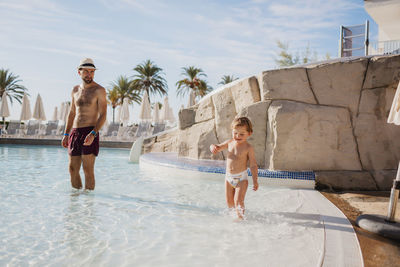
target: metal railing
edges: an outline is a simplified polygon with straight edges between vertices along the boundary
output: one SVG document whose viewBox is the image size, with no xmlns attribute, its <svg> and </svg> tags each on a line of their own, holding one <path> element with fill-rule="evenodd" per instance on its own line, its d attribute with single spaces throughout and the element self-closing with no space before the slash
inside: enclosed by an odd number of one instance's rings
<svg viewBox="0 0 400 267">
<path fill-rule="evenodd" d="M 392 40 L 388 41 L 385 41 L 371 42 L 368 48 L 368 54 L 371 55 L 377 55 L 396 54 L 400 54 L 400 40 Z"/>
</svg>

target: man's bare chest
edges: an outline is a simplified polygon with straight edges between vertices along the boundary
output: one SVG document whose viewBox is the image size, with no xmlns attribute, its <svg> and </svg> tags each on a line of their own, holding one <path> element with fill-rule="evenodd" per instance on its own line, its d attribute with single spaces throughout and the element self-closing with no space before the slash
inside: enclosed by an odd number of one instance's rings
<svg viewBox="0 0 400 267">
<path fill-rule="evenodd" d="M 75 102 L 76 106 L 82 107 L 86 106 L 90 106 L 96 103 L 96 90 L 94 89 L 79 89 L 74 95 Z"/>
</svg>

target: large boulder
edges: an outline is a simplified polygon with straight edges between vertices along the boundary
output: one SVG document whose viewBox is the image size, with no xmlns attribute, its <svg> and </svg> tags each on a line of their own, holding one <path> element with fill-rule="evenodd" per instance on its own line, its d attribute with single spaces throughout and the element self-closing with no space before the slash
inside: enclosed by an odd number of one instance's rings
<svg viewBox="0 0 400 267">
<path fill-rule="evenodd" d="M 290 101 L 273 101 L 268 108 L 268 119 L 267 138 L 265 162 L 265 167 L 272 170 L 361 170 L 361 166 L 356 147 L 355 139 L 353 135 L 349 111 L 345 108 L 314 105 Z"/>
<path fill-rule="evenodd" d="M 221 142 L 231 138 L 231 123 L 236 116 L 238 112 L 247 106 L 260 101 L 260 91 L 256 77 L 252 76 L 238 80 L 224 86 L 211 96 L 214 107 L 217 139 Z"/>
<path fill-rule="evenodd" d="M 375 170 L 371 172 L 375 180 L 379 190 L 388 191 L 392 188 L 393 184 L 393 180 L 396 178 L 397 170 Z"/>
<path fill-rule="evenodd" d="M 198 107 L 195 116 L 195 123 L 198 123 L 209 120 L 214 118 L 214 105 L 212 101 L 212 97 L 206 97 L 202 99 L 201 100 L 197 105 Z"/>
<path fill-rule="evenodd" d="M 368 89 L 387 86 L 395 82 L 399 82 L 400 78 L 400 55 L 393 55 L 391 56 L 376 56 L 371 58 L 368 65 L 368 69 L 365 77 L 365 81 L 362 89 Z"/>
<path fill-rule="evenodd" d="M 189 108 L 184 108 L 179 110 L 178 115 L 178 121 L 179 129 L 181 129 L 182 130 L 191 126 L 195 123 L 195 121 L 197 106 L 193 106 Z"/>
<path fill-rule="evenodd" d="M 216 137 L 215 132 L 214 123 L 213 119 L 202 123 L 195 124 L 191 127 L 184 130 L 179 131 L 178 141 L 179 151 L 179 156 L 184 157 L 188 157 L 196 159 L 217 159 L 221 160 L 223 157 L 221 153 L 214 155 L 210 152 L 209 147 L 211 144 L 215 144 L 219 143 Z"/>
<path fill-rule="evenodd" d="M 159 134 L 157 136 L 149 137 L 151 138 L 146 138 L 143 143 L 143 151 L 144 153 L 155 152 L 178 152 L 178 134 L 179 130 L 177 129 L 171 131 Z"/>
<path fill-rule="evenodd" d="M 396 169 L 400 158 L 400 127 L 386 122 L 391 107 L 395 92 L 395 84 L 390 86 L 376 89 L 363 90 L 361 96 L 359 113 L 355 121 L 355 134 L 358 144 L 361 161 L 364 169 L 372 170 Z"/>
<path fill-rule="evenodd" d="M 293 100 L 308 103 L 315 104 L 317 103 L 314 95 L 310 87 L 308 77 L 305 68 L 289 68 L 285 69 L 270 70 L 262 72 L 259 76 L 259 82 L 261 89 L 262 100 Z"/>
<path fill-rule="evenodd" d="M 265 148 L 267 132 L 267 114 L 268 108 L 271 102 L 272 101 L 263 101 L 251 105 L 243 109 L 239 112 L 238 116 L 244 116 L 249 118 L 252 123 L 253 127 L 253 133 L 248 140 L 248 141 L 254 148 L 258 167 L 264 168 L 265 162 Z"/>
<path fill-rule="evenodd" d="M 309 68 L 308 73 L 312 90 L 315 94 L 319 104 L 347 107 L 351 110 L 353 118 L 356 115 L 362 86 L 368 62 L 368 58 L 359 58 L 354 60 L 342 61 L 317 65 Z"/>
<path fill-rule="evenodd" d="M 232 92 L 232 96 L 235 102 L 236 113 L 237 113 L 244 108 L 248 106 L 261 100 L 260 95 L 260 90 L 258 82 L 256 77 L 252 76 L 252 77 L 245 78 L 234 82 L 232 84 L 229 88 Z"/>
<path fill-rule="evenodd" d="M 223 90 L 216 93 L 212 96 L 212 100 L 214 105 L 215 113 L 215 120 L 216 136 L 219 141 L 218 143 L 222 143 L 226 140 L 231 138 L 231 123 L 235 117 L 237 113 L 236 112 L 235 102 L 229 87 Z"/>
<path fill-rule="evenodd" d="M 339 190 L 337 191 L 346 190 L 364 190 L 362 191 L 370 190 L 374 191 L 379 189 L 378 188 L 373 178 L 369 172 L 365 171 L 336 171 L 332 172 L 324 171 L 315 172 L 316 178 L 316 185 L 317 189 L 322 189 Z"/>
</svg>

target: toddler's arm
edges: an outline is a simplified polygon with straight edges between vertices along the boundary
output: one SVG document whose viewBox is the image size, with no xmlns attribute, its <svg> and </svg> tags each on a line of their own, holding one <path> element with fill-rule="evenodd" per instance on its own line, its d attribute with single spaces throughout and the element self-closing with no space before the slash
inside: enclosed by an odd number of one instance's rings
<svg viewBox="0 0 400 267">
<path fill-rule="evenodd" d="M 214 144 L 210 145 L 210 151 L 214 154 L 218 153 L 219 152 L 228 148 L 228 143 L 232 140 L 228 140 L 220 144 Z"/>
<path fill-rule="evenodd" d="M 252 176 L 253 182 L 253 190 L 256 192 L 259 186 L 258 183 L 258 168 L 255 156 L 254 148 L 251 146 L 250 145 L 249 152 L 249 164 Z"/>
</svg>

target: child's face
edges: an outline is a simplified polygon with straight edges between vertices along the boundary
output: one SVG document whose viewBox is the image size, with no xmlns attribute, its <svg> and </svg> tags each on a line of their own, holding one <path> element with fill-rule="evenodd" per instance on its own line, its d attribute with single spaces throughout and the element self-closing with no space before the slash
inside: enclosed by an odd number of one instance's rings
<svg viewBox="0 0 400 267">
<path fill-rule="evenodd" d="M 246 127 L 244 126 L 235 126 L 232 130 L 232 137 L 236 142 L 241 143 L 246 141 L 247 139 L 251 134 L 252 133 L 248 132 Z"/>
</svg>

